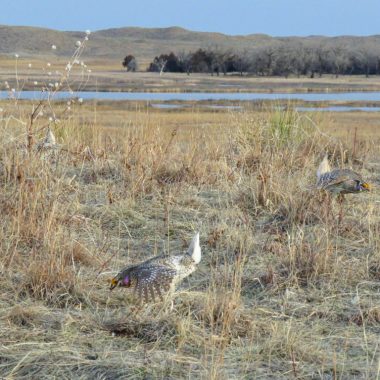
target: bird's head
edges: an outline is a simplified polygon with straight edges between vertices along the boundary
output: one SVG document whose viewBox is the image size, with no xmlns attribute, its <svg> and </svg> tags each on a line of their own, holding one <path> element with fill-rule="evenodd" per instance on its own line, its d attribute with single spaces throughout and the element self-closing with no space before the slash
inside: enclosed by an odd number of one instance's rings
<svg viewBox="0 0 380 380">
<path fill-rule="evenodd" d="M 357 190 L 360 191 L 370 191 L 371 187 L 369 183 L 360 181 L 357 181 Z"/>
<path fill-rule="evenodd" d="M 124 276 L 123 276 L 117 275 L 119 276 L 116 276 L 110 280 L 110 290 L 112 290 L 118 286 L 121 287 L 130 287 L 131 285 L 131 280 L 129 276 L 128 275 Z"/>
</svg>

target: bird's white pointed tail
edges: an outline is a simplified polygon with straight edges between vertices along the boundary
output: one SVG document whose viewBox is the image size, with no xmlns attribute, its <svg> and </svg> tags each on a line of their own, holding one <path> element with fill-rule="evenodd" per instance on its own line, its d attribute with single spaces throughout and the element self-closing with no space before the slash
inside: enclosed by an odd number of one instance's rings
<svg viewBox="0 0 380 380">
<path fill-rule="evenodd" d="M 317 170 L 317 177 L 318 181 L 319 179 L 323 174 L 331 171 L 331 168 L 328 160 L 328 156 L 327 153 L 324 157 Z"/>
<path fill-rule="evenodd" d="M 193 261 L 197 264 L 201 261 L 201 250 L 199 238 L 199 233 L 200 232 L 196 233 L 191 242 L 188 250 L 188 254 L 192 257 Z"/>
</svg>

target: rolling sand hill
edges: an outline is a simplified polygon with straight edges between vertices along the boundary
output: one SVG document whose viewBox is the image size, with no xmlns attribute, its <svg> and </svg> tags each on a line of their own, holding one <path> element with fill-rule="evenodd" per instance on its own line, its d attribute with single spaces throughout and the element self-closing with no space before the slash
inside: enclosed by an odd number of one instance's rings
<svg viewBox="0 0 380 380">
<path fill-rule="evenodd" d="M 177 52 L 194 50 L 200 47 L 217 47 L 221 49 L 231 48 L 240 50 L 249 49 L 265 45 L 266 46 L 277 45 L 291 40 L 297 42 L 307 41 L 317 44 L 339 43 L 351 46 L 375 41 L 380 42 L 380 36 L 358 37 L 347 36 L 335 37 L 312 36 L 306 37 L 273 37 L 261 34 L 254 34 L 243 36 L 233 36 L 215 33 L 190 31 L 179 27 L 161 28 L 147 28 L 128 27 L 96 31 L 92 33 L 88 46 L 87 54 L 93 58 L 118 60 L 128 54 L 134 54 L 138 59 L 145 60 L 151 59 L 156 55 L 162 53 L 168 53 L 173 50 Z M 76 31 L 61 31 L 32 27 L 8 26 L 0 26 L 0 55 L 8 55 L 16 53 L 25 56 L 37 56 L 55 54 L 62 56 L 68 56 L 72 54 L 75 41 L 83 37 L 84 32 Z M 53 53 L 51 48 L 53 44 L 58 47 Z"/>
</svg>

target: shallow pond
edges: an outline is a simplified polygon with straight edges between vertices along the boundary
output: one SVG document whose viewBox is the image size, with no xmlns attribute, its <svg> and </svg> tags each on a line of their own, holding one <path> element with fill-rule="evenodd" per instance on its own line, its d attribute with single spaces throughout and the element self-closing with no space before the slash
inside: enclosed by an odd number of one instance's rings
<svg viewBox="0 0 380 380">
<path fill-rule="evenodd" d="M 192 107 L 192 104 L 179 104 L 161 103 L 159 102 L 182 101 L 211 101 L 215 102 L 232 101 L 240 101 L 244 102 L 249 101 L 272 100 L 274 101 L 299 100 L 307 102 L 373 102 L 380 101 L 380 92 L 363 92 L 331 93 L 327 92 L 321 93 L 225 93 L 162 93 L 156 92 L 152 93 L 148 92 L 91 92 L 80 91 L 75 93 L 65 92 L 57 92 L 51 99 L 58 99 L 81 98 L 86 100 L 90 99 L 107 100 L 125 100 L 155 102 L 148 104 L 154 108 L 167 109 L 176 109 Z M 380 106 L 369 107 L 367 106 L 357 106 L 343 105 L 341 106 L 312 107 L 296 106 L 297 111 L 321 111 L 342 112 L 349 111 L 380 112 Z M 13 97 L 21 99 L 38 100 L 48 97 L 48 93 L 33 91 L 21 91 L 11 94 Z M 215 109 L 238 110 L 244 108 L 240 105 L 216 104 L 197 104 L 197 107 Z M 0 99 L 5 99 L 9 97 L 9 93 L 5 91 L 0 91 Z"/>
<path fill-rule="evenodd" d="M 182 101 L 228 100 L 235 101 L 275 100 L 292 100 L 315 101 L 365 101 L 369 102 L 374 101 L 380 101 L 380 92 L 359 92 L 337 93 L 260 93 L 189 93 L 161 93 L 157 92 L 153 93 L 145 92 L 95 92 L 91 91 L 87 92 L 81 91 L 73 94 L 68 92 L 57 92 L 54 96 L 55 99 L 69 98 L 74 97 L 86 99 L 113 100 L 129 100 L 152 101 L 173 101 L 175 100 Z M 14 96 L 23 99 L 39 99 L 47 96 L 47 93 L 35 91 L 21 91 L 14 93 Z M 6 98 L 10 95 L 5 91 L 0 91 L 0 98 Z"/>
</svg>

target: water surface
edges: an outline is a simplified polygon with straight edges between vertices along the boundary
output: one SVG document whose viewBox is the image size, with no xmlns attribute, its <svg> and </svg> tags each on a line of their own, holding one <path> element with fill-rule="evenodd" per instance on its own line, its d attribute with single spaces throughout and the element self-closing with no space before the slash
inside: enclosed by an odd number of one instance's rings
<svg viewBox="0 0 380 380">
<path fill-rule="evenodd" d="M 303 107 L 299 106 L 294 108 L 297 109 L 295 110 L 302 112 L 313 112 L 317 111 L 317 112 L 321 111 L 328 112 L 347 112 L 352 111 L 352 112 L 356 111 L 369 112 L 380 112 L 380 107 L 372 107 L 350 106 L 339 106 L 317 107 Z"/>
<path fill-rule="evenodd" d="M 62 99 L 75 97 L 86 99 L 113 100 L 165 101 L 203 101 L 210 100 L 219 101 L 217 100 L 244 101 L 273 100 L 292 100 L 315 101 L 365 101 L 369 102 L 376 101 L 380 101 L 380 92 L 359 92 L 337 93 L 331 93 L 327 92 L 323 93 L 241 93 L 237 92 L 233 93 L 168 93 L 130 92 L 96 92 L 92 91 L 86 92 L 80 91 L 73 94 L 69 92 L 59 92 L 54 95 L 54 99 Z M 48 97 L 47 93 L 35 91 L 21 91 L 13 94 L 20 99 L 39 99 Z M 6 98 L 10 95 L 5 91 L 0 91 L 0 98 Z"/>
</svg>

